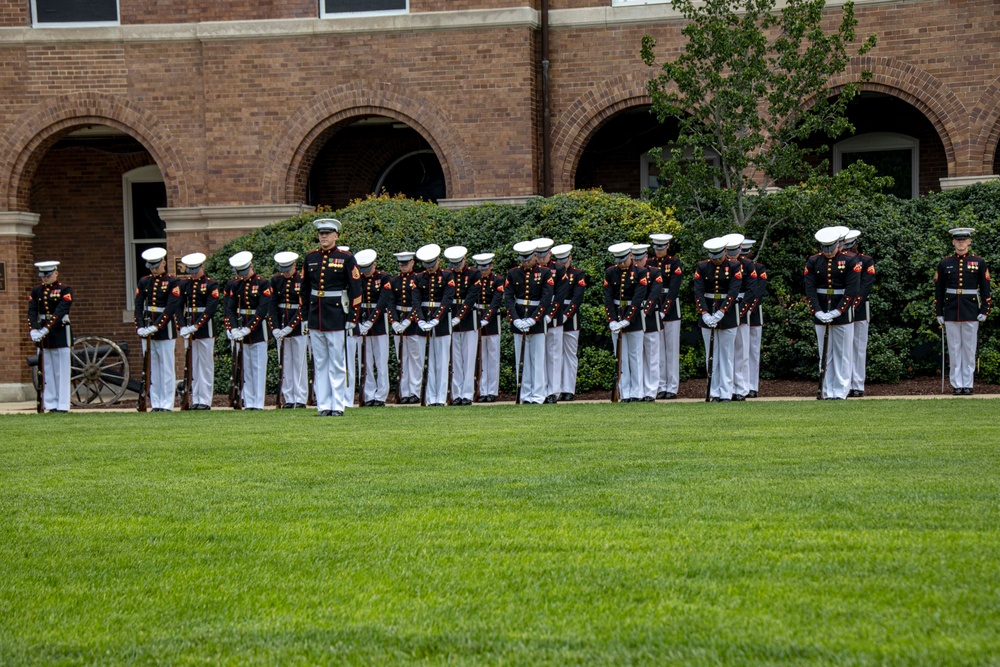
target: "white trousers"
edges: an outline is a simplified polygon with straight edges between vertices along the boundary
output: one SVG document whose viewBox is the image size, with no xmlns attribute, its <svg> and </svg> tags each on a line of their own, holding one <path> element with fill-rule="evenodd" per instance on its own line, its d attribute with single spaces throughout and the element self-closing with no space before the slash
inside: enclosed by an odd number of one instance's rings
<svg viewBox="0 0 1000 667">
<path fill-rule="evenodd" d="M 658 390 L 676 394 L 679 387 L 679 371 L 680 337 L 681 321 L 662 321 L 663 328 L 659 333 L 661 341 L 660 366 L 660 374 Z"/>
<path fill-rule="evenodd" d="M 442 404 L 447 403 L 448 385 L 448 370 L 450 357 L 451 335 L 445 336 L 431 336 L 427 369 L 427 380 L 425 394 L 425 405 Z"/>
<path fill-rule="evenodd" d="M 526 338 L 524 346 L 525 358 L 522 372 L 520 397 L 522 403 L 541 403 L 546 398 L 545 375 L 545 334 L 533 334 L 525 336 L 520 333 L 513 334 L 515 350 L 515 375 L 520 364 L 521 339 Z"/>
<path fill-rule="evenodd" d="M 317 410 L 321 412 L 331 410 L 344 412 L 345 406 L 347 367 L 345 356 L 345 331 L 309 331 L 310 346 L 313 354 L 314 372 L 314 388 Z"/>
<path fill-rule="evenodd" d="M 750 326 L 747 324 L 740 324 L 737 329 L 737 333 L 735 342 L 734 361 L 734 389 L 736 394 L 744 396 L 748 393 L 750 388 L 749 384 L 750 344 Z"/>
<path fill-rule="evenodd" d="M 264 405 L 267 358 L 267 342 L 258 343 L 244 343 L 243 380 L 243 408 L 250 408 L 263 409 Z"/>
<path fill-rule="evenodd" d="M 545 350 L 546 384 L 545 392 L 547 396 L 554 395 L 558 398 L 562 382 L 562 368 L 564 364 L 563 353 L 563 343 L 564 331 L 562 326 L 548 328 L 545 334 L 546 344 Z"/>
<path fill-rule="evenodd" d="M 359 346 L 358 337 L 351 335 L 347 335 L 347 356 L 350 361 L 347 366 L 347 371 L 349 378 L 342 388 L 344 394 L 343 398 L 343 402 L 346 408 L 352 408 L 356 407 L 355 394 L 358 388 L 356 383 L 357 375 L 357 369 L 359 362 Z"/>
<path fill-rule="evenodd" d="M 69 410 L 71 403 L 70 397 L 71 389 L 70 376 L 71 378 L 70 347 L 43 349 L 43 358 L 44 386 L 42 393 L 43 410 Z"/>
<path fill-rule="evenodd" d="M 477 353 L 477 330 L 463 332 L 453 332 L 451 338 L 452 382 L 451 388 L 453 401 L 459 398 L 472 400 L 475 389 L 475 365 Z"/>
<path fill-rule="evenodd" d="M 864 391 L 866 375 L 866 360 L 868 341 L 869 325 L 869 321 L 865 320 L 854 321 L 854 333 L 851 390 Z"/>
<path fill-rule="evenodd" d="M 642 383 L 641 393 L 642 397 L 655 397 L 658 391 L 660 378 L 660 363 L 662 339 L 660 330 L 644 334 L 643 340 Z"/>
<path fill-rule="evenodd" d="M 308 336 L 292 336 L 283 338 L 282 349 L 282 362 L 284 376 L 282 382 L 282 394 L 284 402 L 288 404 L 306 404 L 308 400 L 308 364 L 307 353 L 309 340 Z"/>
<path fill-rule="evenodd" d="M 389 392 L 388 369 L 388 334 L 378 336 L 366 336 L 365 347 L 365 373 L 364 394 L 361 399 L 364 403 L 372 400 L 385 402 Z"/>
<path fill-rule="evenodd" d="M 830 339 L 827 351 L 826 372 L 822 388 L 822 398 L 846 398 L 850 389 L 854 334 L 853 325 L 829 325 Z M 826 325 L 815 325 L 821 364 Z"/>
<path fill-rule="evenodd" d="M 215 338 L 198 339 L 190 338 L 187 343 L 192 346 L 191 391 L 191 405 L 200 404 L 211 406 L 214 393 L 214 376 L 215 372 L 214 351 Z"/>
<path fill-rule="evenodd" d="M 481 340 L 482 348 L 480 390 L 480 396 L 497 396 L 499 384 L 500 346 L 500 335 L 482 335 Z"/>
<path fill-rule="evenodd" d="M 979 321 L 969 322 L 945 322 L 945 329 L 949 354 L 949 375 L 950 383 L 953 388 L 973 388 Z"/>
<path fill-rule="evenodd" d="M 424 336 L 396 336 L 396 353 L 402 367 L 402 376 L 400 382 L 400 397 L 420 397 L 423 377 L 424 356 L 426 339 Z"/>
<path fill-rule="evenodd" d="M 563 344 L 562 357 L 562 378 L 560 391 L 565 393 L 574 394 L 577 380 L 578 368 L 578 356 L 579 330 L 574 331 L 564 331 L 562 340 Z"/>
<path fill-rule="evenodd" d="M 737 335 L 737 328 L 730 329 L 718 329 L 714 330 L 712 382 L 710 398 L 731 399 L 735 392 L 734 375 L 734 369 L 735 347 Z M 701 328 L 707 358 L 708 354 L 710 337 L 713 331 L 707 328 Z"/>
<path fill-rule="evenodd" d="M 760 358 L 762 334 L 763 326 L 752 326 L 750 329 L 750 348 L 749 371 L 748 386 L 751 391 L 759 391 L 759 378 Z"/>
<path fill-rule="evenodd" d="M 175 358 L 174 359 L 175 339 L 155 340 L 143 339 L 142 349 L 144 354 L 146 344 L 152 343 L 150 354 L 149 403 L 149 408 L 172 410 L 176 391 Z"/>
<path fill-rule="evenodd" d="M 633 332 L 621 332 L 622 352 L 621 374 L 619 380 L 619 395 L 621 399 L 627 399 L 642 398 L 643 372 L 642 366 L 643 354 L 643 340 L 644 334 L 641 330 Z M 617 357 L 617 348 L 618 334 L 612 334 L 613 350 Z"/>
</svg>

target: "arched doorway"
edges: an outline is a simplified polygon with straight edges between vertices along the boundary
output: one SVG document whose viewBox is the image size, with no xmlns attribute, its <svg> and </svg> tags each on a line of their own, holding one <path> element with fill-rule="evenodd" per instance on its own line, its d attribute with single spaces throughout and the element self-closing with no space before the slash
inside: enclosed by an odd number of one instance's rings
<svg viewBox="0 0 1000 667">
<path fill-rule="evenodd" d="M 337 210 L 351 201 L 375 193 L 402 194 L 413 199 L 420 198 L 434 202 L 447 197 L 444 172 L 434 150 L 421 134 L 406 124 L 385 116 L 367 116 L 352 119 L 329 128 L 317 138 L 316 143 L 320 146 L 309 172 L 306 198 L 309 205 L 325 205 Z"/>
</svg>

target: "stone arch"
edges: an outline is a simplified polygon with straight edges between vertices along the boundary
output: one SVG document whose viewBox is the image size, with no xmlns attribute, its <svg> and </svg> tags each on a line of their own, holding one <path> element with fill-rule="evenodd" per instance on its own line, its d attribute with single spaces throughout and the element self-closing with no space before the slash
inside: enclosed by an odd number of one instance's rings
<svg viewBox="0 0 1000 667">
<path fill-rule="evenodd" d="M 845 71 L 830 81 L 828 89 L 829 94 L 836 94 L 849 83 L 860 82 L 863 70 L 872 71 L 871 81 L 859 83 L 861 90 L 883 93 L 903 100 L 921 112 L 933 126 L 944 146 L 949 176 L 955 176 L 960 160 L 967 160 L 967 146 L 962 139 L 967 122 L 966 108 L 954 92 L 938 79 L 924 70 L 891 57 L 864 56 L 852 59 Z"/>
<path fill-rule="evenodd" d="M 179 143 L 165 126 L 152 114 L 126 99 L 106 94 L 90 92 L 64 95 L 46 100 L 23 115 L 0 139 L 0 205 L 9 210 L 29 211 L 30 189 L 34 174 L 49 148 L 60 139 L 65 130 L 82 125 L 106 125 L 122 131 L 134 138 L 147 150 L 161 170 L 167 190 L 168 206 L 174 207 L 190 205 L 189 198 L 188 171 L 184 159 L 176 148 Z"/>
<path fill-rule="evenodd" d="M 972 127 L 979 126 L 980 130 L 977 136 L 973 141 L 971 158 L 975 164 L 981 165 L 981 174 L 989 174 L 993 172 L 993 166 L 996 160 L 997 148 L 1000 143 L 1000 78 L 996 78 L 981 95 L 969 116 L 969 122 Z M 976 158 L 982 161 L 977 163 Z"/>
<path fill-rule="evenodd" d="M 309 105 L 300 109 L 286 121 L 266 154 L 262 190 L 266 202 L 277 204 L 305 201 L 307 169 L 322 147 L 321 135 L 354 118 L 367 115 L 381 115 L 405 123 L 416 131 L 430 144 L 444 172 L 448 198 L 471 196 L 474 192 L 474 177 L 468 166 L 467 152 L 460 136 L 442 112 L 428 100 L 406 93 L 394 84 L 382 82 L 365 84 L 345 84 L 318 94 Z"/>
<path fill-rule="evenodd" d="M 552 137 L 553 155 L 553 192 L 565 192 L 573 189 L 577 167 L 589 140 L 605 121 L 620 112 L 630 108 L 652 104 L 652 99 L 646 89 L 647 78 L 638 74 L 624 74 L 593 87 L 575 100 L 560 114 L 560 123 L 554 128 Z"/>
</svg>

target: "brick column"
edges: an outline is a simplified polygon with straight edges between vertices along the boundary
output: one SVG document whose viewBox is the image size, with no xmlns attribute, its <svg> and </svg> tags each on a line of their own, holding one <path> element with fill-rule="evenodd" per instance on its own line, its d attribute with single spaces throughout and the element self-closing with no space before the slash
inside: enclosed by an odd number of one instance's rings
<svg viewBox="0 0 1000 667">
<path fill-rule="evenodd" d="M 34 348 L 27 334 L 27 300 L 31 289 L 38 281 L 33 267 L 34 257 L 33 230 L 39 219 L 39 214 L 14 211 L 1 211 L 0 216 L 0 264 L 4 264 L 0 296 L 0 402 L 31 400 L 36 395 L 30 383 L 30 372 L 25 363 L 26 357 L 33 354 Z"/>
</svg>

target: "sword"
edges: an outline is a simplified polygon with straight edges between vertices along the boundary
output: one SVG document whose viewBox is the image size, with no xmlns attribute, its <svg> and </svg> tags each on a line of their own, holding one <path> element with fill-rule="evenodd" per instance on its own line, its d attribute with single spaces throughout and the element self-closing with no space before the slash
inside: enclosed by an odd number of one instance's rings
<svg viewBox="0 0 1000 667">
<path fill-rule="evenodd" d="M 817 394 L 817 399 L 819 400 L 824 398 L 824 383 L 828 362 L 828 352 L 830 333 L 830 325 L 828 322 L 825 326 L 824 340 L 820 364 L 820 371 L 819 386 Z"/>
<path fill-rule="evenodd" d="M 714 328 L 710 328 L 709 331 L 710 335 L 709 340 L 708 354 L 706 360 L 707 381 L 705 402 L 711 402 L 711 393 L 713 378 L 714 354 Z"/>
</svg>

